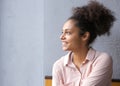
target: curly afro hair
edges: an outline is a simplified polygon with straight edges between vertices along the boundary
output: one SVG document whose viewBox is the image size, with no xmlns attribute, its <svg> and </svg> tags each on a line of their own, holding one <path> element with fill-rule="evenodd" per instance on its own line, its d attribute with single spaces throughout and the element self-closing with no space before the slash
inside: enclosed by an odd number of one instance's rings
<svg viewBox="0 0 120 86">
<path fill-rule="evenodd" d="M 113 24 L 114 20 L 115 22 L 115 17 L 113 16 L 113 12 L 106 7 L 99 3 L 100 2 L 94 1 L 89 1 L 91 2 L 87 5 L 81 7 L 77 7 L 73 8 L 73 13 L 72 15 L 68 20 L 72 19 L 76 21 L 77 21 L 76 26 L 78 26 L 80 29 L 80 35 L 84 35 L 85 32 L 89 32 L 90 33 L 90 37 L 88 43 L 88 45 L 92 43 L 98 35 L 99 36 L 100 36 L 104 34 L 108 34 L 109 36 L 110 32 L 110 29 Z"/>
</svg>

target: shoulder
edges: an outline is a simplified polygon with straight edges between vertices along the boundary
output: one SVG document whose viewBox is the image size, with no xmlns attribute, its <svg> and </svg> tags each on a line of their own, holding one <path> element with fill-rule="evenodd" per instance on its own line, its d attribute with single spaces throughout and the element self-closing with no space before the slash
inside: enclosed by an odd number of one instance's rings
<svg viewBox="0 0 120 86">
<path fill-rule="evenodd" d="M 58 59 L 58 60 L 54 62 L 53 67 L 53 69 L 58 69 L 59 70 L 63 68 L 64 66 L 64 60 L 66 56 L 67 55 L 60 57 L 60 59 Z"/>
<path fill-rule="evenodd" d="M 104 60 L 108 60 L 106 61 L 111 60 L 112 60 L 112 58 L 108 53 L 104 52 L 96 51 L 96 56 L 99 61 L 99 59 Z"/>
<path fill-rule="evenodd" d="M 64 57 L 66 56 L 62 56 L 61 58 L 54 62 L 53 66 L 60 66 L 64 64 Z"/>
<path fill-rule="evenodd" d="M 108 53 L 104 52 L 96 51 L 95 59 L 95 63 L 100 63 L 101 65 L 105 65 L 103 64 L 108 65 L 112 65 L 113 61 L 112 58 Z"/>
</svg>

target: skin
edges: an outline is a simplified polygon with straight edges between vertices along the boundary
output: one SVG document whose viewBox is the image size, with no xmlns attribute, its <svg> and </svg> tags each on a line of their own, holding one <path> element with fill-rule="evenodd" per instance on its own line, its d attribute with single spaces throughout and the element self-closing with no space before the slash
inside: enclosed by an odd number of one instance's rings
<svg viewBox="0 0 120 86">
<path fill-rule="evenodd" d="M 89 32 L 86 32 L 84 35 L 80 36 L 79 32 L 80 34 L 80 28 L 75 26 L 76 21 L 74 20 L 67 20 L 69 21 L 65 22 L 64 27 L 63 25 L 62 33 L 60 37 L 60 38 L 62 42 L 62 49 L 65 51 L 72 51 L 73 55 L 73 62 L 79 71 L 81 63 L 85 60 L 87 53 L 89 49 L 89 45 L 88 47 L 87 43 L 89 39 L 89 35 L 90 36 Z"/>
</svg>

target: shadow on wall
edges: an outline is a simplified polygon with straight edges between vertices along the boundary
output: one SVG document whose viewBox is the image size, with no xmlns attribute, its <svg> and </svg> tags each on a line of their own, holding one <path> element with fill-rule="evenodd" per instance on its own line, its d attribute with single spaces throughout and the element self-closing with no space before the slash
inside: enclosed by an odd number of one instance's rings
<svg viewBox="0 0 120 86">
<path fill-rule="evenodd" d="M 0 86 L 2 86 L 3 78 L 3 74 L 2 61 L 2 57 L 1 53 L 2 55 L 1 50 L 2 52 L 1 46 L 2 48 L 1 43 L 1 36 L 2 38 L 1 33 L 1 26 L 2 22 L 1 24 L 2 20 L 1 22 L 2 18 L 1 20 L 2 16 L 2 0 L 0 0 Z"/>
</svg>

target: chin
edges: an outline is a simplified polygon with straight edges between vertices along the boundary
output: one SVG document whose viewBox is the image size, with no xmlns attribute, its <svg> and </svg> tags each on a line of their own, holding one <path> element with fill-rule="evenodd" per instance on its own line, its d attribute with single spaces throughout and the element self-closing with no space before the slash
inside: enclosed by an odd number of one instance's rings
<svg viewBox="0 0 120 86">
<path fill-rule="evenodd" d="M 70 49 L 66 48 L 63 47 L 62 50 L 65 51 L 70 51 Z"/>
<path fill-rule="evenodd" d="M 62 48 L 63 51 L 67 51 L 67 48 L 63 47 Z"/>
</svg>

